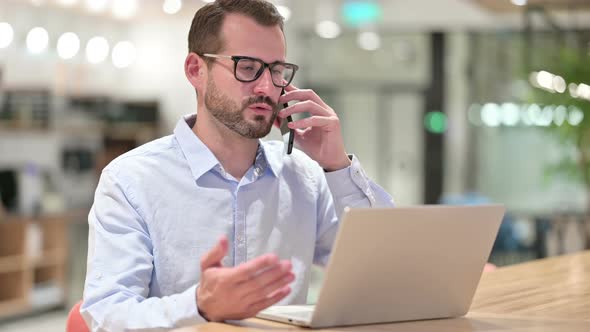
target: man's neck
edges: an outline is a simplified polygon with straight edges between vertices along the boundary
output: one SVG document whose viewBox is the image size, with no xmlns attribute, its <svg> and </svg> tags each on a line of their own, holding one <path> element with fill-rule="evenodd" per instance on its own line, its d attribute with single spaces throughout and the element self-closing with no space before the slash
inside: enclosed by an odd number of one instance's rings
<svg viewBox="0 0 590 332">
<path fill-rule="evenodd" d="M 259 143 L 257 139 L 251 139 L 245 138 L 231 130 L 212 117 L 206 110 L 199 113 L 195 124 L 192 129 L 197 136 L 212 152 L 219 161 L 226 172 L 230 174 L 239 181 L 253 164 L 255 159 Z"/>
</svg>

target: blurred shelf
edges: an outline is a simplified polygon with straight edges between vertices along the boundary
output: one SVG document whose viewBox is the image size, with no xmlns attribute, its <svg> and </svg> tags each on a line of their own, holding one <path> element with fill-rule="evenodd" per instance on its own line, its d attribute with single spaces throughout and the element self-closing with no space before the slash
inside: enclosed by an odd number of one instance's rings
<svg viewBox="0 0 590 332">
<path fill-rule="evenodd" d="M 20 125 L 15 123 L 11 121 L 0 120 L 0 129 L 2 133 L 11 132 L 37 132 L 39 133 L 46 134 L 52 130 L 51 128 L 47 127 L 30 126 Z"/>
<path fill-rule="evenodd" d="M 26 314 L 43 309 L 47 309 L 65 304 L 65 276 L 67 265 L 68 248 L 67 239 L 68 224 L 71 217 L 77 216 L 82 213 L 76 211 L 66 215 L 55 215 L 30 218 L 15 216 L 9 216 L 0 221 L 0 319 L 18 315 Z"/>
<path fill-rule="evenodd" d="M 37 310 L 45 308 L 50 308 L 62 305 L 65 299 L 65 293 L 64 289 L 61 284 L 51 283 L 45 283 L 41 284 L 35 284 L 29 295 L 29 303 L 32 310 Z"/>
<path fill-rule="evenodd" d="M 17 299 L 4 301 L 0 301 L 0 319 L 6 318 L 17 315 L 26 313 L 30 310 L 30 306 L 25 298 L 20 298 L 22 299 Z"/>
<path fill-rule="evenodd" d="M 26 268 L 25 259 L 26 258 L 22 255 L 18 255 L 14 256 L 9 256 L 1 257 L 0 255 L 0 273 L 12 272 L 22 270 Z"/>
<path fill-rule="evenodd" d="M 60 249 L 56 249 L 47 251 L 42 256 L 38 258 L 33 260 L 31 265 L 35 268 L 49 267 L 56 266 L 61 266 L 65 264 L 66 260 L 66 251 L 65 247 Z"/>
</svg>

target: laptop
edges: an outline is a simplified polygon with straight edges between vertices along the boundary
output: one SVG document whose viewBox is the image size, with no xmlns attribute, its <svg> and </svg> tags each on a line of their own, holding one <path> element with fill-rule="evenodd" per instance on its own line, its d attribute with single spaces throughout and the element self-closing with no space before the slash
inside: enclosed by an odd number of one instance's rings
<svg viewBox="0 0 590 332">
<path fill-rule="evenodd" d="M 325 271 L 324 281 L 316 305 L 298 305 L 272 306 L 260 312 L 256 317 L 311 328 L 317 328 L 443 318 L 463 316 L 467 313 L 505 212 L 505 208 L 499 205 L 460 206 L 427 205 L 411 207 L 346 209 L 343 216 L 330 259 Z"/>
</svg>

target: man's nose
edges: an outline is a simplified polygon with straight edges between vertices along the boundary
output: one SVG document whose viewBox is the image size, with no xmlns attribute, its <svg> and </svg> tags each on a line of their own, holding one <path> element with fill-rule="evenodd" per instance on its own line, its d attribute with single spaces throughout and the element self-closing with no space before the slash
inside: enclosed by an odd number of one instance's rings
<svg viewBox="0 0 590 332">
<path fill-rule="evenodd" d="M 272 77 L 269 68 L 265 68 L 263 72 L 259 78 L 255 82 L 254 93 L 257 95 L 261 95 L 272 96 L 274 91 L 275 87 L 272 81 Z"/>
</svg>

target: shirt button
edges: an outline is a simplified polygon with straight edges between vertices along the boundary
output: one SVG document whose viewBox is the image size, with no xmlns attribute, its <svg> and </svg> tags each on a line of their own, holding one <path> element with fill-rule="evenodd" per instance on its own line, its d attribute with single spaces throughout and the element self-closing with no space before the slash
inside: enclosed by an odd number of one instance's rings
<svg viewBox="0 0 590 332">
<path fill-rule="evenodd" d="M 256 176 L 260 176 L 261 172 L 261 168 L 257 167 L 254 169 L 254 173 Z"/>
</svg>

